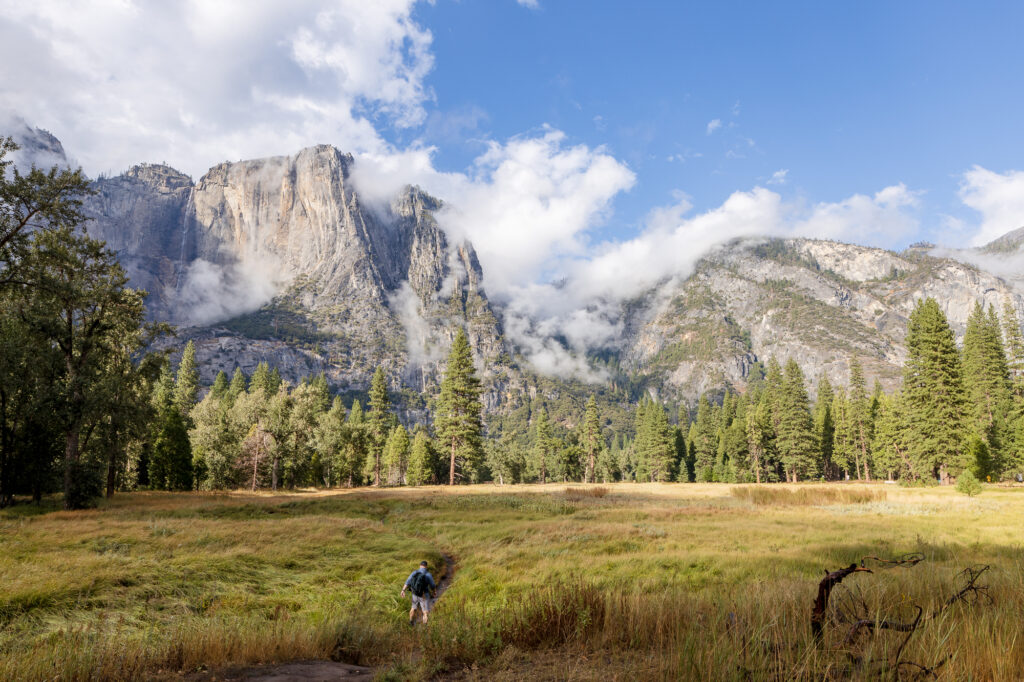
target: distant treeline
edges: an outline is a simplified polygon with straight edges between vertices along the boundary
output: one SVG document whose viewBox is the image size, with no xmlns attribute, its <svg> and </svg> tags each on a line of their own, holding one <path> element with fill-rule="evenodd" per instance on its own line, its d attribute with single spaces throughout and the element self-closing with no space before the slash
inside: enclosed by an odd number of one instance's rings
<svg viewBox="0 0 1024 682">
<path fill-rule="evenodd" d="M 188 343 L 174 372 L 165 355 L 143 352 L 168 327 L 144 324 L 144 293 L 127 288 L 127 277 L 112 253 L 84 233 L 78 197 L 90 190 L 81 172 L 55 169 L 21 174 L 3 159 L 15 146 L 5 139 L 0 142 L 0 506 L 62 490 L 65 507 L 83 506 L 100 495 L 135 488 L 179 490 L 197 489 L 419 485 L 427 483 L 589 481 L 696 481 L 757 482 L 888 478 L 909 482 L 950 481 L 968 470 L 984 481 L 1014 478 L 1024 470 L 1024 345 L 1016 312 L 1006 303 L 1001 320 L 993 308 L 974 307 L 960 349 L 936 300 L 919 300 L 909 318 L 902 388 L 889 396 L 876 384 L 869 393 L 861 366 L 851 358 L 849 386 L 836 388 L 821 376 L 813 404 L 800 365 L 792 358 L 783 366 L 773 358 L 750 379 L 747 390 L 671 411 L 647 396 L 631 407 L 632 425 L 624 420 L 621 406 L 599 406 L 594 397 L 570 411 L 545 399 L 543 394 L 485 426 L 469 340 L 458 329 L 438 395 L 423 396 L 430 410 L 420 424 L 401 424 L 393 410 L 383 370 L 374 373 L 366 405 L 333 397 L 322 374 L 289 386 L 276 370 L 262 363 L 250 377 L 220 373 L 201 401 L 194 345 Z"/>
</svg>

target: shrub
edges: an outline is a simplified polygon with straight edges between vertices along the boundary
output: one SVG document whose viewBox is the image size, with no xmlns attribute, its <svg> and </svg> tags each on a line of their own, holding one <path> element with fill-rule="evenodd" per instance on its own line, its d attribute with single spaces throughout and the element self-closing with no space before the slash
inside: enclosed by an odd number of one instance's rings
<svg viewBox="0 0 1024 682">
<path fill-rule="evenodd" d="M 971 470 L 965 469 L 958 478 L 956 485 L 956 490 L 969 496 L 972 497 L 978 494 L 983 490 L 980 482 Z"/>
</svg>

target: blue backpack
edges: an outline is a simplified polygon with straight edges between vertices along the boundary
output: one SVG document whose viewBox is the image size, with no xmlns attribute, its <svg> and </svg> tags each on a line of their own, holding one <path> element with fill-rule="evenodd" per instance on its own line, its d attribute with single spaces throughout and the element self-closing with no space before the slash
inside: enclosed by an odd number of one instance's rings
<svg viewBox="0 0 1024 682">
<path fill-rule="evenodd" d="M 418 597 L 424 597 L 429 593 L 430 586 L 426 571 L 417 571 L 413 577 L 410 586 L 412 593 Z"/>
</svg>

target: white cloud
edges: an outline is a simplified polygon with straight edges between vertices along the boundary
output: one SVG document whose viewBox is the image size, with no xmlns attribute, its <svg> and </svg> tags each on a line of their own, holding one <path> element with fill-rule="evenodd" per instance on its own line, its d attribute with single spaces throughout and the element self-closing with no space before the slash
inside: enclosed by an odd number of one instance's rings
<svg viewBox="0 0 1024 682">
<path fill-rule="evenodd" d="M 633 239 L 596 245 L 578 257 L 566 259 L 562 266 L 563 278 L 556 284 L 526 282 L 507 291 L 506 319 L 522 338 L 532 338 L 527 347 L 538 353 L 547 372 L 568 373 L 587 379 L 600 378 L 579 369 L 579 359 L 587 350 L 614 344 L 621 330 L 621 302 L 651 292 L 666 291 L 662 285 L 688 277 L 699 259 L 717 246 L 735 238 L 768 236 L 833 238 L 863 243 L 863 236 L 874 234 L 891 240 L 916 230 L 917 195 L 901 184 L 885 188 L 873 196 L 855 195 L 835 203 L 820 203 L 809 207 L 783 201 L 780 195 L 762 187 L 734 193 L 720 206 L 688 218 L 692 206 L 688 197 L 678 194 L 673 204 L 653 210 L 647 218 L 645 231 Z M 553 343 L 558 337 L 565 345 Z"/>
<path fill-rule="evenodd" d="M 710 135 L 722 126 L 722 121 L 716 118 L 712 120 L 707 124 L 706 129 L 706 134 Z"/>
<path fill-rule="evenodd" d="M 424 121 L 423 103 L 431 98 L 423 80 L 432 67 L 431 34 L 411 20 L 412 0 L 330 0 L 189 2 L 24 2 L 0 0 L 0 60 L 7 64 L 32 64 L 32 68 L 0 69 L 3 106 L 57 135 L 91 174 L 122 169 L 140 161 L 164 161 L 196 176 L 218 161 L 289 153 L 315 142 L 327 142 L 351 151 L 380 151 L 384 145 L 370 117 L 400 128 Z"/>
<path fill-rule="evenodd" d="M 538 9 L 540 5 L 539 4 L 539 0 L 517 0 L 517 3 L 522 6 L 532 9 Z"/>
<path fill-rule="evenodd" d="M 959 193 L 963 203 L 981 214 L 981 222 L 971 240 L 971 244 L 977 246 L 983 245 L 1010 231 L 1024 226 L 1024 171 L 1009 171 L 1002 174 L 991 171 L 979 166 L 975 166 L 963 175 Z"/>
<path fill-rule="evenodd" d="M 775 171 L 769 179 L 766 184 L 773 185 L 784 185 L 787 181 L 788 169 L 782 169 Z"/>
<path fill-rule="evenodd" d="M 916 233 L 920 225 L 913 211 L 919 204 L 919 192 L 910 191 L 901 183 L 880 190 L 872 197 L 856 194 L 839 202 L 814 204 L 810 214 L 793 226 L 794 234 L 807 237 L 843 240 L 863 244 L 872 244 L 893 247 L 904 242 L 906 238 Z"/>
</svg>

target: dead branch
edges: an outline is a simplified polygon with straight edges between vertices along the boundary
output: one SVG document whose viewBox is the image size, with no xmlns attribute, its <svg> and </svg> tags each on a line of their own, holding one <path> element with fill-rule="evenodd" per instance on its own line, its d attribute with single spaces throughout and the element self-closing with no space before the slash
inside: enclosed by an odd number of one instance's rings
<svg viewBox="0 0 1024 682">
<path fill-rule="evenodd" d="M 857 653 L 856 640 L 862 632 L 870 636 L 882 630 L 905 633 L 890 666 L 882 665 L 894 673 L 899 680 L 901 668 L 910 671 L 913 679 L 937 678 L 937 671 L 949 660 L 949 656 L 930 667 L 915 662 L 900 660 L 912 636 L 924 623 L 937 618 L 948 609 L 958 603 L 974 604 L 983 601 L 994 603 L 987 586 L 978 584 L 981 577 L 991 566 L 985 565 L 967 567 L 956 576 L 958 589 L 926 617 L 922 606 L 913 605 L 918 611 L 912 622 L 867 617 L 872 612 L 859 590 L 844 588 L 831 605 L 832 621 L 837 624 L 848 624 L 849 628 L 843 642 L 844 647 L 852 647 L 849 652 L 852 662 L 858 667 L 864 664 L 863 657 Z M 811 625 L 816 641 L 820 641 L 823 636 L 825 617 L 830 605 L 829 601 L 832 591 L 849 575 L 855 572 L 873 572 L 863 566 L 868 561 L 878 562 L 883 568 L 910 567 L 924 560 L 922 554 L 909 554 L 895 559 L 885 559 L 874 556 L 864 556 L 859 567 L 855 564 L 830 573 L 821 581 L 812 613 Z"/>
<path fill-rule="evenodd" d="M 818 594 L 813 606 L 811 622 L 812 632 L 816 641 L 820 641 L 823 636 L 824 624 L 830 595 L 833 588 L 849 575 L 856 572 L 871 572 L 871 570 L 852 563 L 850 566 L 830 573 L 826 572 L 825 578 L 819 583 Z"/>
</svg>

